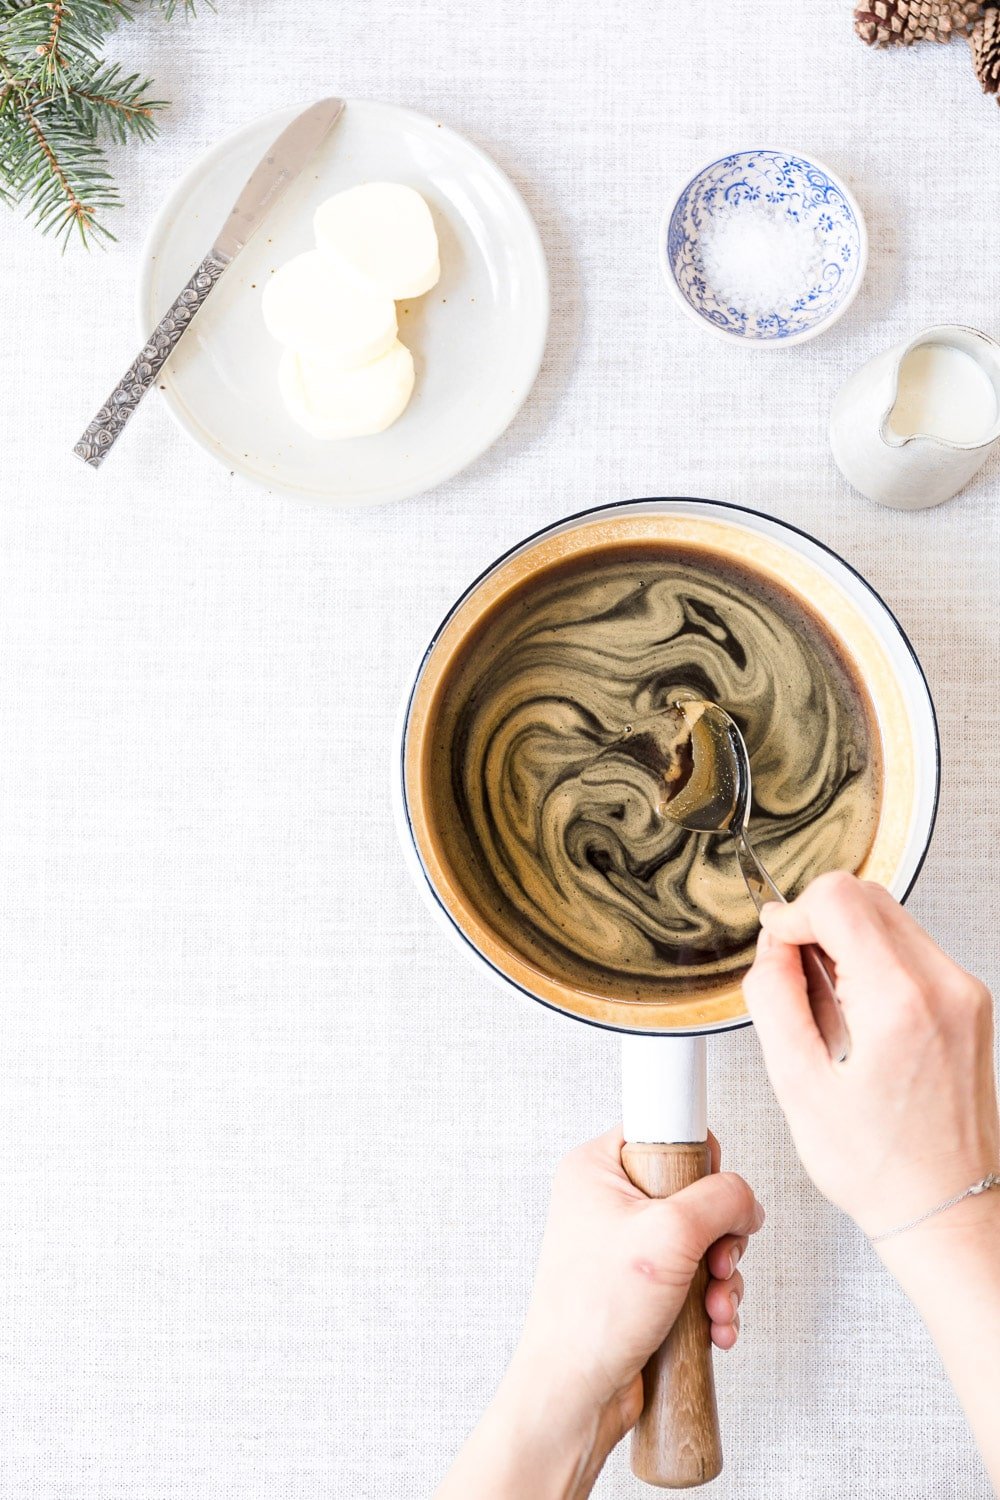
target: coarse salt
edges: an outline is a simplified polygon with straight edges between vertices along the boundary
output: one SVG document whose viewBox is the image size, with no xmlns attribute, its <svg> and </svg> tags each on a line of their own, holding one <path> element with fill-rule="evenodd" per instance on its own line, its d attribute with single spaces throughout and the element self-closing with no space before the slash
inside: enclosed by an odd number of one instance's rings
<svg viewBox="0 0 1000 1500">
<path fill-rule="evenodd" d="M 825 258 L 823 240 L 814 228 L 792 217 L 778 205 L 746 204 L 723 205 L 707 222 L 700 233 L 700 250 L 705 279 L 719 302 L 750 317 L 790 316 L 793 305 L 821 282 Z"/>
</svg>

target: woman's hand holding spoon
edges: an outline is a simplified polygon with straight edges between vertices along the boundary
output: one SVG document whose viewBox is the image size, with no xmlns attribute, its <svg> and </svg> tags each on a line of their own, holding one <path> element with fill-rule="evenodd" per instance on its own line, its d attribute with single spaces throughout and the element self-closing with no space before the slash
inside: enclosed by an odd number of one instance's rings
<svg viewBox="0 0 1000 1500">
<path fill-rule="evenodd" d="M 738 725 L 720 706 L 705 700 L 683 699 L 629 726 L 627 733 L 604 753 L 624 755 L 656 773 L 663 784 L 662 816 L 693 832 L 729 833 L 733 839 L 747 889 L 759 913 L 767 902 L 785 901 L 748 840 L 752 787 L 749 753 Z M 801 958 L 815 1022 L 832 1058 L 843 1062 L 850 1050 L 850 1036 L 830 973 L 815 942 L 807 941 L 802 944 Z"/>
</svg>

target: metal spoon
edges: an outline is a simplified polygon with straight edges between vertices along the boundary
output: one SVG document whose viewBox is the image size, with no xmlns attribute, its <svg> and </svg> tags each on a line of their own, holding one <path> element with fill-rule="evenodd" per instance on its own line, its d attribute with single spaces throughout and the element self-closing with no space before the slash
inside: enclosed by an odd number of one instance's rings
<svg viewBox="0 0 1000 1500">
<path fill-rule="evenodd" d="M 629 726 L 626 734 L 609 749 L 626 755 L 661 778 L 666 790 L 660 813 L 686 829 L 698 832 L 729 832 L 733 838 L 743 878 L 758 912 L 767 901 L 786 902 L 749 842 L 748 831 L 752 788 L 749 755 L 740 729 L 728 713 L 712 702 L 692 699 L 680 701 Z M 833 1059 L 841 1061 L 847 1057 L 851 1044 L 842 1008 L 820 949 L 814 943 L 801 946 L 800 950 L 813 1017 Z"/>
</svg>

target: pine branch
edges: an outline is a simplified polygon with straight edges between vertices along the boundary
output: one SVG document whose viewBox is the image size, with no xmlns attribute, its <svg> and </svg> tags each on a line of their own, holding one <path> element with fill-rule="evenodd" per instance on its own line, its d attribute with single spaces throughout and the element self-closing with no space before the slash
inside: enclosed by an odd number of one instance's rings
<svg viewBox="0 0 1000 1500">
<path fill-rule="evenodd" d="M 97 60 L 100 47 L 122 18 L 129 18 L 130 12 L 117 0 L 44 0 L 40 3 L 12 3 L 8 0 L 0 17 L 4 51 L 19 67 L 24 76 L 33 80 L 43 94 L 57 87 L 64 88 L 67 67 L 83 59 Z"/>
<path fill-rule="evenodd" d="M 17 111 L 24 130 L 13 142 L 5 166 L 9 189 L 18 202 L 30 200 L 30 215 L 43 233 L 53 233 L 65 245 L 75 229 L 85 245 L 90 237 L 114 238 L 98 219 L 99 212 L 119 205 L 119 198 L 99 144 L 81 135 L 76 120 L 67 113 L 64 101 L 57 97 L 37 104 L 22 94 Z"/>
<path fill-rule="evenodd" d="M 150 97 L 152 81 L 137 74 L 125 75 L 119 65 L 103 60 L 104 41 L 123 20 L 131 20 L 142 0 L 0 0 L 0 199 L 11 205 L 26 204 L 28 213 L 43 232 L 52 232 L 65 243 L 76 230 L 85 244 L 93 237 L 114 238 L 100 220 L 104 210 L 120 205 L 101 143 L 149 138 L 156 133 L 155 113 L 166 103 Z M 149 0 L 167 19 L 180 10 L 194 15 L 196 0 Z"/>
<path fill-rule="evenodd" d="M 94 139 L 111 138 L 125 145 L 131 136 L 150 140 L 156 133 L 154 112 L 165 107 L 166 101 L 148 98 L 152 82 L 137 75 L 123 76 L 119 65 L 96 64 L 91 67 L 78 68 L 69 78 L 65 96 L 68 112 L 79 121 L 80 129 Z"/>
<path fill-rule="evenodd" d="M 10 85 L 5 82 L 0 89 L 0 198 L 9 207 L 16 207 L 18 200 L 10 185 L 11 179 L 10 160 L 12 156 L 13 133 L 11 112 L 8 108 L 12 90 Z"/>
</svg>

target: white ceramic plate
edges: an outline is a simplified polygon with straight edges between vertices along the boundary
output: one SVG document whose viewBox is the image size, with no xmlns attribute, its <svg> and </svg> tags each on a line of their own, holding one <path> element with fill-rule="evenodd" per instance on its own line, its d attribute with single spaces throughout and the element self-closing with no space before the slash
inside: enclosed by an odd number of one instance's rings
<svg viewBox="0 0 1000 1500">
<path fill-rule="evenodd" d="M 478 148 L 431 118 L 395 106 L 354 101 L 221 282 L 175 352 L 160 380 L 169 409 L 185 431 L 225 467 L 275 491 L 345 504 L 372 504 L 414 496 L 454 475 L 486 450 L 508 426 L 534 383 L 543 353 L 549 318 L 548 278 L 542 244 L 523 199 L 500 169 Z M 333 193 L 369 179 L 409 183 L 427 198 L 441 242 L 442 280 L 425 296 L 398 307 L 401 337 L 414 353 L 418 378 L 410 405 L 395 425 L 379 436 L 341 442 L 315 440 L 292 423 L 280 400 L 277 383 L 278 348 L 263 326 L 259 302 L 265 281 L 287 258 L 313 246 L 312 215 L 319 203 Z M 152 226 L 144 251 L 138 289 L 139 337 L 144 339 L 208 250 L 242 185 L 271 142 L 298 111 L 292 108 L 254 122 L 210 150 L 177 185 Z"/>
</svg>

